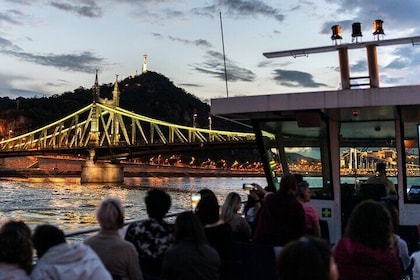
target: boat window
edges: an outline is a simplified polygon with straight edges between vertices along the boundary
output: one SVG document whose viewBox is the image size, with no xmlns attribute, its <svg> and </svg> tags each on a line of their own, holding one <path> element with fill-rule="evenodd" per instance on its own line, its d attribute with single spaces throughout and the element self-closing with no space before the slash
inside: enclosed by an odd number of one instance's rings
<svg viewBox="0 0 420 280">
<path fill-rule="evenodd" d="M 265 161 L 266 175 L 269 173 L 267 180 L 272 181 L 272 185 L 278 188 L 281 175 L 285 173 L 297 173 L 302 174 L 304 178 L 309 184 L 312 192 L 313 198 L 320 199 L 333 199 L 330 171 L 327 125 L 318 115 L 317 122 L 313 122 L 313 117 L 310 123 L 295 119 L 268 121 L 259 122 L 255 124 L 258 128 L 261 139 L 259 142 L 260 152 L 263 162 Z M 258 142 L 258 133 L 256 133 L 257 137 Z"/>
<path fill-rule="evenodd" d="M 405 156 L 406 174 L 406 187 L 404 190 L 405 197 L 405 202 L 412 203 L 420 203 L 420 184 L 419 153 L 419 147 L 420 125 L 414 122 L 404 122 L 403 127 L 404 141 L 403 141 Z"/>
<path fill-rule="evenodd" d="M 362 121 L 356 122 L 352 122 L 345 122 L 341 123 L 340 132 L 340 182 L 348 188 L 357 193 L 362 185 L 369 177 L 374 175 L 377 163 L 382 162 L 386 164 L 387 177 L 396 185 L 397 183 L 397 156 L 395 138 L 395 121 Z"/>
</svg>

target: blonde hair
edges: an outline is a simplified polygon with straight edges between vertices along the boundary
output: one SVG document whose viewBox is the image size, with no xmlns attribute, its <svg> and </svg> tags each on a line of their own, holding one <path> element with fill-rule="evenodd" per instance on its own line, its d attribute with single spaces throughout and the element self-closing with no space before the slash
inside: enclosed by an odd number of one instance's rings
<svg viewBox="0 0 420 280">
<path fill-rule="evenodd" d="M 102 229 L 107 230 L 115 230 L 121 228 L 124 224 L 124 210 L 122 206 L 121 201 L 117 198 L 109 198 L 102 201 L 97 210 L 96 215 L 98 221 Z"/>
<path fill-rule="evenodd" d="M 235 192 L 230 192 L 227 196 L 225 201 L 221 209 L 221 217 L 225 222 L 229 222 L 237 213 L 241 208 L 241 199 L 239 194 Z"/>
</svg>

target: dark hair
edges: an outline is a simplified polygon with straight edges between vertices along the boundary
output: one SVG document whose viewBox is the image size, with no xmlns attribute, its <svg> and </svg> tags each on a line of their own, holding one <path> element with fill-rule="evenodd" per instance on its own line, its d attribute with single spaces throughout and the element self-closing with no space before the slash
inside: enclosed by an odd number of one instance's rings
<svg viewBox="0 0 420 280">
<path fill-rule="evenodd" d="M 293 174 L 296 179 L 297 183 L 303 182 L 304 180 L 303 179 L 303 175 L 302 174 L 296 173 L 297 174 Z"/>
<path fill-rule="evenodd" d="M 47 252 L 49 248 L 66 242 L 64 232 L 55 226 L 47 224 L 43 224 L 45 225 L 40 225 L 36 227 L 32 238 L 34 246 L 37 252 L 37 256 L 40 258 Z"/>
<path fill-rule="evenodd" d="M 305 190 L 310 187 L 309 186 L 309 185 L 306 181 L 302 181 L 297 184 L 297 196 L 301 198 L 304 198 L 305 194 Z"/>
<path fill-rule="evenodd" d="M 193 240 L 196 244 L 200 244 L 206 242 L 207 242 L 204 231 L 203 227 L 197 215 L 190 211 L 186 211 L 179 214 L 176 219 L 175 223 L 174 236 L 176 243 L 181 241 L 185 239 Z"/>
<path fill-rule="evenodd" d="M 219 204 L 217 198 L 214 193 L 214 192 L 208 189 L 203 189 L 198 192 L 201 196 L 201 198 L 196 208 L 196 213 L 200 220 L 203 225 L 211 224 L 215 223 L 219 220 L 220 216 L 219 209 Z"/>
<path fill-rule="evenodd" d="M 295 176 L 291 174 L 287 174 L 282 177 L 280 184 L 279 192 L 283 195 L 286 196 L 295 196 L 295 195 L 297 188 L 297 181 Z"/>
<path fill-rule="evenodd" d="M 307 236 L 294 241 L 289 242 L 282 250 L 277 260 L 277 268 L 279 280 L 306 280 L 310 279 L 319 280 L 328 280 L 330 272 L 331 250 L 328 244 L 325 240 L 313 237 Z"/>
<path fill-rule="evenodd" d="M 32 267 L 33 250 L 32 246 L 31 235 L 31 230 L 24 222 L 20 221 L 9 221 L 3 225 L 0 229 L 0 262 L 12 264 L 17 264 L 21 268 L 25 270 L 27 274 L 30 274 Z"/>
<path fill-rule="evenodd" d="M 171 206 L 171 198 L 169 194 L 162 190 L 158 189 L 153 189 L 148 191 L 146 196 L 145 199 L 146 209 L 149 217 L 153 218 L 159 221 L 161 221 L 165 216 L 169 210 Z"/>
<path fill-rule="evenodd" d="M 376 171 L 381 173 L 385 173 L 386 171 L 386 164 L 382 162 L 378 162 L 376 165 Z"/>
<path fill-rule="evenodd" d="M 368 247 L 373 248 L 387 249 L 391 248 L 391 243 L 393 232 L 393 228 L 389 211 L 381 204 L 373 200 L 365 200 L 358 204 L 351 213 L 346 229 L 346 234 L 350 239 L 358 241 Z"/>
</svg>

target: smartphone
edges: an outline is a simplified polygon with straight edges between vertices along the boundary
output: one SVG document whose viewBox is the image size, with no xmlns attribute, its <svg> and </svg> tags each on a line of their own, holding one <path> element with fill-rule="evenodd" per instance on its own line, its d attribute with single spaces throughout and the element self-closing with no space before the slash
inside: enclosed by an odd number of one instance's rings
<svg viewBox="0 0 420 280">
<path fill-rule="evenodd" d="M 243 190 L 254 190 L 255 188 L 255 186 L 251 184 L 245 184 L 247 183 L 243 184 Z"/>
</svg>

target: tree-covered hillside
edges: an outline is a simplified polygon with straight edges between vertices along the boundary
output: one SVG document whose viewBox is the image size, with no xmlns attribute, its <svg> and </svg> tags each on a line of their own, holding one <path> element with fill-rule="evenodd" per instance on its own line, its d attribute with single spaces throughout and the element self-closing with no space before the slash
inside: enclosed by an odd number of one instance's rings
<svg viewBox="0 0 420 280">
<path fill-rule="evenodd" d="M 210 109 L 209 105 L 201 101 L 195 96 L 176 86 L 166 77 L 158 73 L 149 71 L 140 75 L 129 77 L 119 81 L 120 97 L 120 107 L 146 116 L 174 123 L 191 126 L 193 121 L 193 113 L 197 114 L 196 125 L 207 129 Z M 34 130 L 68 115 L 73 112 L 91 103 L 93 99 L 93 89 L 80 87 L 71 92 L 67 92 L 49 97 L 35 98 L 25 98 L 11 99 L 7 97 L 0 98 L 0 139 L 9 136 L 13 136 Z M 243 130 L 244 128 L 213 117 L 212 123 L 214 129 Z M 100 86 L 101 97 L 111 99 L 115 80 Z"/>
</svg>

